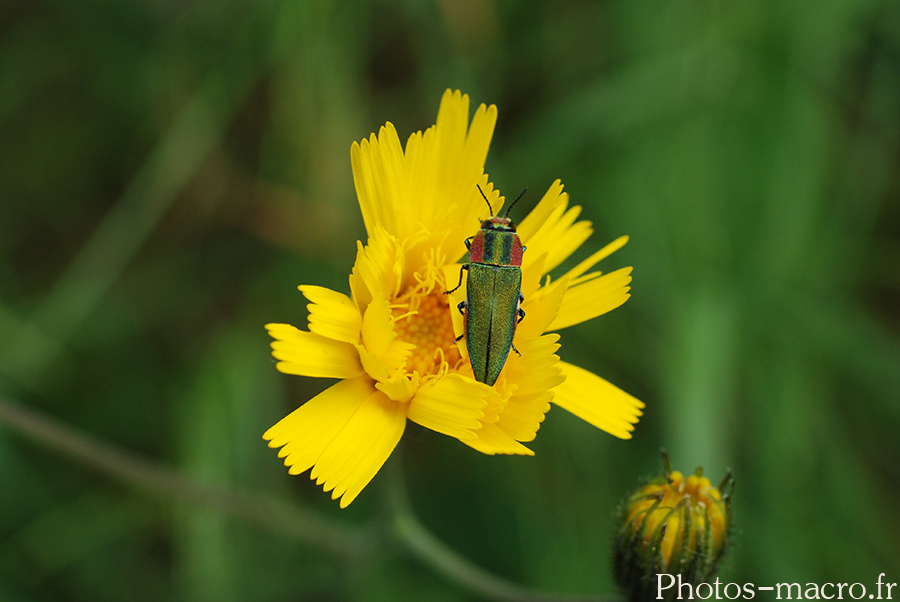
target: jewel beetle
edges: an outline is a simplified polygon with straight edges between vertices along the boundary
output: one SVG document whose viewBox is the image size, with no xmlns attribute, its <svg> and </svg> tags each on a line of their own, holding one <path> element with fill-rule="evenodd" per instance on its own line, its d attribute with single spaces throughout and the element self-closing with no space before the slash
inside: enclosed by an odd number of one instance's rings
<svg viewBox="0 0 900 602">
<path fill-rule="evenodd" d="M 456 306 L 464 318 L 464 333 L 454 343 L 464 337 L 475 379 L 490 386 L 496 382 L 511 350 L 519 354 L 513 343 L 516 327 L 526 314 L 520 306 L 524 299 L 521 293 L 521 266 L 524 249 L 513 222 L 507 217 L 510 209 L 524 195 L 525 190 L 511 203 L 504 216 L 494 216 L 490 203 L 480 187 L 476 185 L 487 203 L 492 217 L 483 221 L 478 232 L 464 241 L 470 254 L 470 263 L 461 265 L 459 282 L 455 288 L 444 293 L 449 294 L 461 287 L 464 270 L 468 272 L 466 298 Z"/>
</svg>

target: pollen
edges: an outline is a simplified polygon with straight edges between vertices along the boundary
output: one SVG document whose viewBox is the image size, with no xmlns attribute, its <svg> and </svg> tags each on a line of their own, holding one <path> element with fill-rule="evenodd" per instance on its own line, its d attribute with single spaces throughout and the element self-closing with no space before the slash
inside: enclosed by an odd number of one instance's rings
<svg viewBox="0 0 900 602">
<path fill-rule="evenodd" d="M 454 342 L 454 333 L 447 296 L 434 290 L 427 294 L 412 294 L 404 304 L 396 307 L 393 311 L 395 321 L 395 331 L 401 341 L 416 345 L 407 361 L 407 372 L 417 371 L 422 377 L 434 376 L 446 370 L 448 366 L 454 366 L 460 361 L 460 354 Z"/>
</svg>

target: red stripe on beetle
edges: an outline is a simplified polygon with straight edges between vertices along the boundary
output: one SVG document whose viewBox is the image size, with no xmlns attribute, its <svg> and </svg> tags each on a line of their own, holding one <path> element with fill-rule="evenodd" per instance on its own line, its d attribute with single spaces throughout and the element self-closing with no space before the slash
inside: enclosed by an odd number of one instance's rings
<svg viewBox="0 0 900 602">
<path fill-rule="evenodd" d="M 518 236 L 515 236 L 513 242 L 511 253 L 510 261 L 509 265 L 516 266 L 522 266 L 523 248 L 520 240 Z"/>
<path fill-rule="evenodd" d="M 469 249 L 470 253 L 470 261 L 472 262 L 479 263 L 483 261 L 484 247 L 484 233 L 479 230 L 473 238 Z"/>
</svg>

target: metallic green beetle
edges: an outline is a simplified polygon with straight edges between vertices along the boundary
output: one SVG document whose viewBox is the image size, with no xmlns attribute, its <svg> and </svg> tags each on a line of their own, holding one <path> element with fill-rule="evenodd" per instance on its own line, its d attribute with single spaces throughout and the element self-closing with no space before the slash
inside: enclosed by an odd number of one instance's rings
<svg viewBox="0 0 900 602">
<path fill-rule="evenodd" d="M 470 254 L 470 263 L 461 266 L 459 284 L 444 294 L 449 294 L 461 287 L 463 270 L 468 270 L 466 300 L 459 303 L 457 307 L 464 317 L 464 334 L 457 338 L 455 342 L 464 336 L 475 379 L 490 386 L 494 384 L 499 376 L 511 349 L 519 353 L 513 344 L 516 327 L 526 314 L 520 307 L 524 299 L 521 293 L 521 264 L 524 250 L 513 222 L 507 217 L 509 210 L 525 194 L 524 190 L 509 207 L 504 217 L 495 216 L 487 198 L 479 186 L 477 186 L 491 211 L 491 217 L 481 223 L 480 231 L 465 241 Z"/>
</svg>

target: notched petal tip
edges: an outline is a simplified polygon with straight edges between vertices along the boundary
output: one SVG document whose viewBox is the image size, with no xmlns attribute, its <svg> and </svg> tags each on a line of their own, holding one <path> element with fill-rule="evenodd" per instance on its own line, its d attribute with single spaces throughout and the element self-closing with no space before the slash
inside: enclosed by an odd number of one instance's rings
<svg viewBox="0 0 900 602">
<path fill-rule="evenodd" d="M 405 406 L 392 401 L 379 391 L 374 391 L 362 404 L 317 460 L 311 474 L 326 492 L 333 490 L 332 499 L 341 498 L 341 508 L 349 505 L 372 479 L 393 451 L 402 435 L 406 424 Z"/>
<path fill-rule="evenodd" d="M 631 437 L 631 432 L 642 414 L 640 410 L 645 405 L 629 394 L 589 371 L 561 361 L 560 366 L 567 377 L 566 381 L 555 389 L 553 402 L 593 425 L 619 438 L 626 439 Z"/>
<path fill-rule="evenodd" d="M 495 424 L 486 424 L 483 428 L 476 432 L 477 438 L 472 440 L 462 440 L 460 441 L 476 450 L 487 455 L 515 455 L 534 456 L 534 451 L 524 445 L 505 432 Z"/>
<path fill-rule="evenodd" d="M 264 433 L 270 447 L 280 447 L 279 456 L 284 458 L 289 474 L 296 475 L 311 469 L 310 478 L 322 486 L 326 492 L 333 491 L 333 499 L 341 498 L 341 508 L 349 505 L 375 475 L 393 450 L 402 435 L 406 420 L 404 406 L 388 399 L 379 391 L 375 390 L 369 378 L 340 381 L 297 409 Z"/>
<path fill-rule="evenodd" d="M 358 355 L 351 344 L 330 339 L 312 332 L 302 331 L 290 325 L 269 325 L 276 327 L 268 330 L 275 340 L 271 344 L 273 357 L 280 362 L 275 367 L 283 373 L 315 377 L 338 378 L 345 379 L 360 376 L 362 371 Z"/>
<path fill-rule="evenodd" d="M 408 418 L 420 425 L 443 434 L 462 439 L 471 439 L 473 431 L 480 429 L 485 416 L 484 409 L 489 403 L 499 403 L 499 399 L 494 391 L 485 385 L 459 374 L 449 374 L 421 387 L 409 403 Z"/>
</svg>

